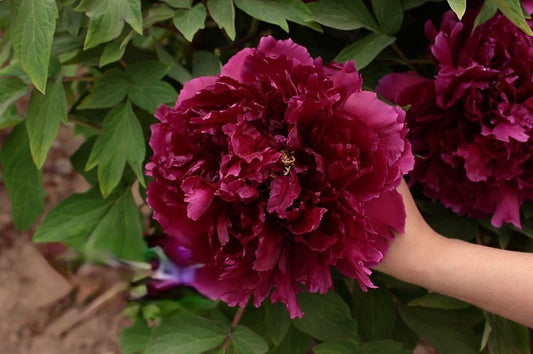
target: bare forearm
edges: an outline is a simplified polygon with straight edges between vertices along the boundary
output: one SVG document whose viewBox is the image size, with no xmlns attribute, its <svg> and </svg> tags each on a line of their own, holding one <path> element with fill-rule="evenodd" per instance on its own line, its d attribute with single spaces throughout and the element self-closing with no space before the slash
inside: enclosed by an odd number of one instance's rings
<svg viewBox="0 0 533 354">
<path fill-rule="evenodd" d="M 410 196 L 403 185 L 399 188 L 404 197 L 408 218 L 405 233 L 398 235 L 392 243 L 384 260 L 376 269 L 404 281 L 419 285 L 436 292 L 460 299 L 494 313 L 531 327 L 533 327 L 533 301 L 531 295 L 533 291 L 533 253 L 514 252 L 472 244 L 459 240 L 449 239 L 439 235 L 430 229 L 418 212 Z"/>
</svg>

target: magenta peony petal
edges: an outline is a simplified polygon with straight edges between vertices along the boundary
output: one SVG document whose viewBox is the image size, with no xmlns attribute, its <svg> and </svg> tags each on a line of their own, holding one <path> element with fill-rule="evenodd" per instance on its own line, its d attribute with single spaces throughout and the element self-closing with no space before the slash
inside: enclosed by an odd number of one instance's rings
<svg viewBox="0 0 533 354">
<path fill-rule="evenodd" d="M 187 216 L 196 222 L 205 212 L 209 208 L 214 197 L 214 191 L 210 185 L 204 180 L 202 178 L 193 176 L 194 177 L 189 177 L 183 181 L 182 186 L 185 196 L 184 201 L 188 203 L 187 208 Z"/>
<path fill-rule="evenodd" d="M 294 173 L 292 173 L 286 176 L 281 176 L 277 178 L 271 183 L 270 188 L 271 189 L 267 204 L 267 211 L 270 213 L 275 213 L 283 218 L 286 214 L 288 209 L 299 195 L 301 191 L 301 188 Z"/>
<path fill-rule="evenodd" d="M 432 89 L 432 80 L 423 77 L 413 72 L 409 72 L 405 73 L 392 73 L 387 75 L 380 79 L 376 88 L 376 92 L 388 100 L 400 105 L 403 106 L 407 105 L 418 99 L 423 91 Z"/>
<path fill-rule="evenodd" d="M 496 209 L 492 218 L 491 221 L 492 224 L 497 227 L 501 227 L 503 222 L 511 223 L 517 227 L 521 229 L 520 216 L 520 211 L 519 213 L 520 206 L 517 191 L 512 189 L 513 188 L 505 187 L 499 191 L 500 195 L 499 199 L 496 204 Z"/>
<path fill-rule="evenodd" d="M 210 77 L 203 76 L 205 77 L 199 77 L 186 82 L 179 94 L 178 99 L 175 106 L 178 106 L 184 101 L 192 97 L 200 91 L 212 85 L 216 82 L 216 77 Z"/>
</svg>

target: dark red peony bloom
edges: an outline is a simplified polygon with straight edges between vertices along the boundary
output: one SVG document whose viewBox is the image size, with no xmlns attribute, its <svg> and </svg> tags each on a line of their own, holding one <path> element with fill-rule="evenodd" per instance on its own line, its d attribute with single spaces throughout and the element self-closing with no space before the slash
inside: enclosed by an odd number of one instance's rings
<svg viewBox="0 0 533 354">
<path fill-rule="evenodd" d="M 443 17 L 440 30 L 436 29 L 431 22 L 426 24 L 426 33 L 431 42 L 430 51 L 438 67 L 434 79 L 425 79 L 413 73 L 396 73 L 385 76 L 379 83 L 377 91 L 389 100 L 401 105 L 411 105 L 407 117 L 414 154 L 418 156 L 412 176 L 414 181 L 423 184 L 426 195 L 438 199 L 457 213 L 477 217 L 492 216 L 492 225 L 500 227 L 504 221 L 520 227 L 519 207 L 524 201 L 533 200 L 533 59 L 533 37 L 524 34 L 500 13 L 472 31 L 475 12 L 467 13 L 461 23 L 452 12 L 447 12 Z M 532 3 L 524 2 L 527 8 L 533 9 Z"/>
<path fill-rule="evenodd" d="M 406 135 L 403 110 L 382 103 L 373 92 L 361 91 L 362 81 L 353 63 L 323 65 L 320 59 L 313 60 L 305 49 L 289 40 L 277 41 L 270 37 L 263 37 L 257 49 L 245 49 L 236 54 L 223 68 L 220 76 L 196 78 L 185 85 L 174 108 L 163 106 L 155 113 L 160 123 L 153 125 L 150 143 L 154 153 L 146 172 L 154 178 L 147 189 L 148 202 L 154 211 L 154 216 L 168 236 L 163 246 L 169 258 L 178 258 L 185 248 L 191 252 L 181 266 L 201 265 L 194 272 L 194 286 L 207 297 L 220 299 L 231 305 L 244 306 L 252 294 L 256 307 L 270 294 L 272 302 L 281 301 L 286 305 L 292 317 L 302 316 L 295 294 L 303 290 L 325 293 L 332 287 L 330 266 L 357 280 L 363 289 L 373 286 L 369 278 L 370 268 L 380 262 L 393 235 L 392 230 L 403 230 L 405 213 L 401 197 L 396 191 L 402 175 L 410 170 L 414 162 Z"/>
</svg>

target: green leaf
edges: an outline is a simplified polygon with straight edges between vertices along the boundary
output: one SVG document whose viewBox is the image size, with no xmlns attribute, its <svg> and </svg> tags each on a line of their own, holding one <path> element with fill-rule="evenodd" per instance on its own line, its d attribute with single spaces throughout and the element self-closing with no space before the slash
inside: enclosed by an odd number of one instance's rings
<svg viewBox="0 0 533 354">
<path fill-rule="evenodd" d="M 154 329 L 149 327 L 142 321 L 138 319 L 133 325 L 124 329 L 120 335 L 119 339 L 119 343 L 123 353 L 126 354 L 138 354 L 145 353 L 145 349 L 148 342 L 150 341 L 153 330 Z"/>
<path fill-rule="evenodd" d="M 322 295 L 318 294 L 304 293 L 299 294 L 298 301 L 304 314 L 302 318 L 293 321 L 296 328 L 305 333 L 310 335 L 319 340 L 346 339 L 358 339 L 357 329 L 357 325 L 350 315 L 350 311 L 348 306 L 337 293 L 332 292 Z"/>
<path fill-rule="evenodd" d="M 182 84 L 184 84 L 191 79 L 192 79 L 192 75 L 172 56 L 156 41 L 155 44 L 157 55 L 160 61 L 172 64 L 168 73 L 168 76 Z"/>
<path fill-rule="evenodd" d="M 128 75 L 132 83 L 128 88 L 128 96 L 133 103 L 150 113 L 153 114 L 160 105 L 164 103 L 172 103 L 176 101 L 177 93 L 175 89 L 168 83 L 161 80 L 172 66 L 168 64 L 155 61 L 145 61 L 130 65 L 128 69 Z"/>
<path fill-rule="evenodd" d="M 498 9 L 495 3 L 491 0 L 486 0 L 483 4 L 481 9 L 477 15 L 474 22 L 473 30 L 480 25 L 484 23 L 494 16 L 496 13 Z"/>
<path fill-rule="evenodd" d="M 105 118 L 101 134 L 98 137 L 92 150 L 86 165 L 86 171 L 98 166 L 98 178 L 100 185 L 100 189 L 104 197 L 108 196 L 121 179 L 126 162 L 127 162 L 134 172 L 141 183 L 144 185 L 144 178 L 142 172 L 142 164 L 145 154 L 145 149 L 142 129 L 132 109 L 131 105 L 128 101 L 127 103 L 118 107 L 109 113 Z"/>
<path fill-rule="evenodd" d="M 289 32 L 289 29 L 282 3 L 283 0 L 234 0 L 235 6 L 252 17 L 262 21 L 280 26 L 285 32 Z"/>
<path fill-rule="evenodd" d="M 122 45 L 122 40 L 114 40 L 106 45 L 102 54 L 100 58 L 99 66 L 101 67 L 106 65 L 117 61 L 121 59 L 124 54 L 126 47 Z"/>
<path fill-rule="evenodd" d="M 82 109 L 109 108 L 116 105 L 122 101 L 126 95 L 129 82 L 126 73 L 119 69 L 112 69 L 107 71 L 97 80 L 90 93 L 87 97 L 85 97 L 77 108 Z"/>
<path fill-rule="evenodd" d="M 365 5 L 361 0 L 320 0 L 318 1 L 309 3 L 308 6 L 312 12 L 317 22 L 325 26 L 342 30 L 351 30 L 358 29 L 363 27 L 377 32 L 379 31 L 379 27 Z"/>
<path fill-rule="evenodd" d="M 175 8 L 185 8 L 190 9 L 191 7 L 191 0 L 162 0 L 166 3 L 171 6 Z"/>
<path fill-rule="evenodd" d="M 280 2 L 280 6 L 284 13 L 286 19 L 292 22 L 305 26 L 309 27 L 317 31 L 322 32 L 322 29 L 318 23 L 314 21 L 314 16 L 310 9 L 300 0 L 285 0 L 282 2 Z"/>
<path fill-rule="evenodd" d="M 131 191 L 123 188 L 110 195 L 107 199 L 103 199 L 96 187 L 83 194 L 75 194 L 60 202 L 55 208 L 50 211 L 34 235 L 34 242 L 60 242 L 78 250 L 88 250 L 109 251 L 119 258 L 139 261 L 144 259 L 144 253 L 146 248 L 143 237 L 143 229 L 138 208 L 135 204 Z"/>
<path fill-rule="evenodd" d="M 83 49 L 88 49 L 96 46 L 99 44 L 110 41 L 118 37 L 122 31 L 124 26 L 124 21 L 128 23 L 137 33 L 142 34 L 142 17 L 140 0 L 82 0 L 75 10 L 79 11 L 85 11 L 90 20 L 89 26 Z"/>
<path fill-rule="evenodd" d="M 306 354 L 309 352 L 310 342 L 310 337 L 293 327 L 295 326 L 290 325 L 286 335 L 279 345 L 273 348 L 268 354 Z"/>
<path fill-rule="evenodd" d="M 128 90 L 128 95 L 133 103 L 150 113 L 154 113 L 159 106 L 163 103 L 168 103 L 175 102 L 177 97 L 177 93 L 173 87 L 169 83 L 161 81 L 146 81 L 144 83 L 130 86 Z"/>
<path fill-rule="evenodd" d="M 280 303 L 276 303 L 274 304 L 264 304 L 266 311 L 266 323 L 269 329 L 268 334 L 275 346 L 279 345 L 286 335 L 288 331 L 290 324 L 290 318 L 287 311 L 284 306 Z"/>
<path fill-rule="evenodd" d="M 195 51 L 192 64 L 192 77 L 207 76 L 211 76 L 218 75 L 220 72 L 222 67 L 219 58 L 212 53 L 207 51 Z"/>
<path fill-rule="evenodd" d="M 8 128 L 14 126 L 22 121 L 22 119 L 18 116 L 16 107 L 13 103 L 7 107 L 2 115 L 0 115 L 0 129 L 3 129 Z"/>
<path fill-rule="evenodd" d="M 141 353 L 150 354 L 188 354 L 201 353 L 214 348 L 222 344 L 226 337 L 229 331 L 229 327 L 224 323 L 219 321 L 215 321 L 196 316 L 184 310 L 180 310 L 170 316 L 163 318 L 160 325 L 151 330 L 151 336 L 145 348 Z"/>
<path fill-rule="evenodd" d="M 372 0 L 372 5 L 375 16 L 376 15 L 378 22 L 383 34 L 392 35 L 396 34 L 400 30 L 403 20 L 403 12 L 402 5 L 400 0 Z"/>
<path fill-rule="evenodd" d="M 485 312 L 485 317 L 491 329 L 488 339 L 488 347 L 491 354 L 530 354 L 529 333 L 528 328 L 519 324 L 490 313 Z"/>
<path fill-rule="evenodd" d="M 313 347 L 313 354 L 350 354 L 357 353 L 358 347 L 357 343 L 352 340 L 335 340 L 331 341 L 327 341 Z"/>
<path fill-rule="evenodd" d="M 461 20 L 466 10 L 466 0 L 447 0 L 450 7 L 460 20 Z"/>
<path fill-rule="evenodd" d="M 440 2 L 443 0 L 401 0 L 402 2 L 402 7 L 404 11 L 406 11 L 410 9 L 418 7 L 426 3 L 431 2 Z"/>
<path fill-rule="evenodd" d="M 59 130 L 60 122 L 67 123 L 67 103 L 66 96 L 61 79 L 51 81 L 45 96 L 37 91 L 33 91 L 29 104 L 26 117 L 26 121 L 32 157 L 38 169 L 42 168 L 48 152 Z"/>
<path fill-rule="evenodd" d="M 221 29 L 225 29 L 226 33 L 231 40 L 235 40 L 236 33 L 235 30 L 235 11 L 234 6 L 232 0 L 207 0 L 207 8 L 211 16 Z"/>
<path fill-rule="evenodd" d="M 529 26 L 525 18 L 522 8 L 520 0 L 491 0 L 496 4 L 498 8 L 505 16 L 525 33 L 529 35 L 533 35 L 533 32 Z"/>
<path fill-rule="evenodd" d="M 358 70 L 360 70 L 367 66 L 381 51 L 394 42 L 396 38 L 377 33 L 371 33 L 342 50 L 334 60 L 342 62 L 350 60 L 354 60 Z"/>
<path fill-rule="evenodd" d="M 192 42 L 193 38 L 197 31 L 205 27 L 205 21 L 207 13 L 205 8 L 203 4 L 199 3 L 194 6 L 190 9 L 180 9 L 176 10 L 173 20 L 175 26 L 183 35 L 189 42 Z"/>
<path fill-rule="evenodd" d="M 20 61 L 22 67 L 38 90 L 43 93 L 45 92 L 48 72 L 48 68 L 56 22 L 58 16 L 58 12 L 55 0 L 11 0 L 11 42 L 13 46 L 16 58 Z"/>
<path fill-rule="evenodd" d="M 353 316 L 358 322 L 366 325 L 360 326 L 359 330 L 362 340 L 367 341 L 389 338 L 390 335 L 395 326 L 396 316 L 396 310 L 391 296 L 388 290 L 384 288 L 370 289 L 367 293 L 360 290 L 354 290 L 353 297 L 354 301 Z"/>
<path fill-rule="evenodd" d="M 2 78 L 0 81 L 0 116 L 2 116 L 8 107 L 14 102 L 21 97 L 28 91 L 28 87 L 23 81 L 18 78 Z"/>
<path fill-rule="evenodd" d="M 477 347 L 478 343 L 472 332 L 466 325 L 457 311 L 426 309 L 414 307 L 406 307 L 400 306 L 398 308 L 400 315 L 404 321 L 410 328 L 421 336 L 441 354 L 454 354 L 458 353 L 465 354 L 471 354 L 478 353 Z"/>
<path fill-rule="evenodd" d="M 234 354 L 248 354 L 253 353 L 262 354 L 267 352 L 269 347 L 266 341 L 260 336 L 246 327 L 239 325 L 232 330 L 230 337 L 229 349 L 227 353 Z"/>
<path fill-rule="evenodd" d="M 97 170 L 86 171 L 85 166 L 95 142 L 97 136 L 93 135 L 84 142 L 78 149 L 70 158 L 71 163 L 76 172 L 83 176 L 86 181 L 92 185 L 96 185 L 98 182 Z"/>
<path fill-rule="evenodd" d="M 470 306 L 469 304 L 460 300 L 443 295 L 436 293 L 428 293 L 428 294 L 410 301 L 407 306 L 414 306 L 430 308 L 443 309 L 451 310 L 458 309 L 464 309 Z"/>
<path fill-rule="evenodd" d="M 377 341 L 364 343 L 353 353 L 356 354 L 409 354 L 413 352 L 404 348 L 402 343 L 397 342 L 392 340 L 383 340 L 381 341 Z"/>
<path fill-rule="evenodd" d="M 164 5 L 156 7 L 153 7 L 148 10 L 148 14 L 146 16 L 143 20 L 143 28 L 147 28 L 150 27 L 156 23 L 167 20 L 173 18 L 175 11 L 175 9 L 169 7 Z"/>
<path fill-rule="evenodd" d="M 41 174 L 36 168 L 31 156 L 26 128 L 24 124 L 18 124 L 9 135 L 4 142 L 0 152 L 0 163 L 2 166 L 2 179 L 12 206 L 13 221 L 17 228 L 21 230 L 25 230 L 32 226 L 35 221 L 44 210 L 44 197 L 46 193 L 43 187 Z"/>
</svg>

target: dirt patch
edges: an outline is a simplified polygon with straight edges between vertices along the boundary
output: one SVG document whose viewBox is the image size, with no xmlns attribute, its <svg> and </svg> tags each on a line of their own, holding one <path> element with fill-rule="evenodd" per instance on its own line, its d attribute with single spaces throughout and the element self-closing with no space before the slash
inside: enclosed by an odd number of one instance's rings
<svg viewBox="0 0 533 354">
<path fill-rule="evenodd" d="M 11 209 L 5 188 L 0 179 L 0 305 L 0 353 L 21 354 L 88 354 L 121 353 L 117 339 L 126 320 L 120 315 L 122 302 L 118 295 L 111 301 L 102 301 L 101 297 L 110 285 L 104 274 L 92 271 L 90 282 L 106 286 L 94 287 L 88 292 L 87 282 L 83 282 L 83 275 L 70 273 L 68 269 L 62 268 L 59 259 L 66 252 L 63 247 L 56 245 L 34 245 L 31 241 L 32 230 L 25 232 L 20 232 L 15 229 L 12 223 Z M 48 210 L 72 193 L 85 191 L 89 186 L 72 168 L 69 158 L 81 143 L 83 139 L 73 135 L 72 128 L 62 127 L 43 168 L 45 187 L 47 191 L 46 210 Z M 5 138 L 6 132 L 0 132 L 0 145 Z M 50 263 L 61 266 L 52 267 Z M 84 289 L 87 293 L 80 295 Z"/>
</svg>

